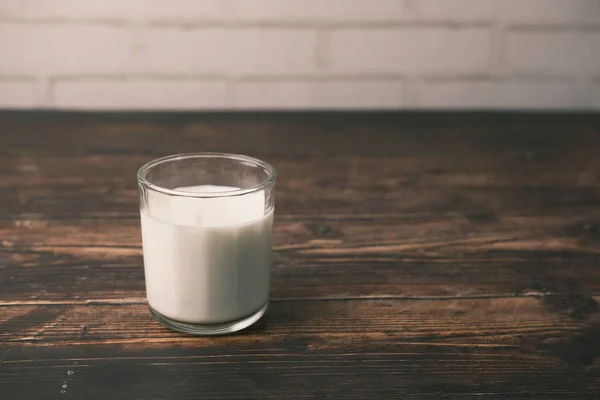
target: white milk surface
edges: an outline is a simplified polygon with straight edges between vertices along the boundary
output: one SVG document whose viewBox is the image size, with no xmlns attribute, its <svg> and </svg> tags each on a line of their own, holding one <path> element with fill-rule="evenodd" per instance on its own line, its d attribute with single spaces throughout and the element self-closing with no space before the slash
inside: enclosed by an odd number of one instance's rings
<svg viewBox="0 0 600 400">
<path fill-rule="evenodd" d="M 148 208 L 141 213 L 142 235 L 147 296 L 149 305 L 162 315 L 178 321 L 199 324 L 208 324 L 234 321 L 251 315 L 268 302 L 269 290 L 273 212 L 264 215 L 264 192 L 260 192 L 239 196 L 216 198 L 196 198 L 164 196 L 149 190 Z M 180 187 L 175 190 L 192 192 L 224 192 L 238 189 L 221 186 L 202 185 L 191 187 Z"/>
</svg>

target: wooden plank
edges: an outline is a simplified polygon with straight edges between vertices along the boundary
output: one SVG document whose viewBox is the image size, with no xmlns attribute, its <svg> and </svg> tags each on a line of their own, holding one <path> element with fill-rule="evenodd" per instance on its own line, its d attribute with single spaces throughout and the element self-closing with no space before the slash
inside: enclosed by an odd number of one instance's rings
<svg viewBox="0 0 600 400">
<path fill-rule="evenodd" d="M 514 153 L 514 149 L 499 149 L 498 154 L 478 154 L 465 158 L 427 153 L 409 155 L 373 156 L 352 155 L 323 157 L 315 156 L 308 159 L 297 159 L 278 156 L 267 158 L 278 170 L 279 183 L 286 189 L 341 190 L 387 192 L 395 192 L 402 188 L 476 189 L 513 188 L 530 187 L 534 189 L 553 188 L 596 188 L 600 185 L 597 168 L 600 164 L 597 160 L 567 157 L 563 154 L 557 155 L 540 160 L 529 160 Z M 53 156 L 40 155 L 30 156 L 9 156 L 0 158 L 0 188 L 14 187 L 19 190 L 33 189 L 32 186 L 40 186 L 40 191 L 31 193 L 42 195 L 56 186 L 57 189 L 80 188 L 96 189 L 95 195 L 104 195 L 107 189 L 100 190 L 99 186 L 114 184 L 120 190 L 134 189 L 137 169 L 153 157 L 133 155 Z M 402 140 L 397 140 L 397 145 L 403 145 Z M 467 153 L 467 149 L 462 149 L 461 153 Z"/>
<path fill-rule="evenodd" d="M 460 297 L 541 293 L 600 293 L 600 277 L 597 273 L 599 229 L 596 223 L 577 217 L 505 217 L 493 220 L 461 217 L 443 219 L 383 216 L 366 218 L 292 217 L 278 220 L 275 228 L 272 294 L 273 299 L 367 297 Z M 29 219 L 0 222 L 0 302 L 49 300 L 130 299 L 143 300 L 145 293 L 138 218 L 127 219 L 43 220 Z"/>
<path fill-rule="evenodd" d="M 514 345 L 516 335 L 534 335 L 546 339 L 572 336 L 574 332 L 597 328 L 600 321 L 599 297 L 576 295 L 555 295 L 537 296 L 532 295 L 519 297 L 441 300 L 362 299 L 358 300 L 287 300 L 271 301 L 268 312 L 261 321 L 241 335 L 235 335 L 218 338 L 198 338 L 180 334 L 162 327 L 152 319 L 145 303 L 129 303 L 125 302 L 80 304 L 6 305 L 0 307 L 2 330 L 1 343 L 7 345 L 23 343 L 27 346 L 58 346 L 66 343 L 81 345 L 106 342 L 110 344 L 133 344 L 156 339 L 156 346 L 170 346 L 170 342 L 177 342 L 183 347 L 209 343 L 231 343 L 251 341 L 261 336 L 324 334 L 357 336 L 356 341 L 364 334 L 383 334 L 390 338 L 415 341 L 481 344 Z"/>
<path fill-rule="evenodd" d="M 596 176 L 598 157 L 580 157 L 574 152 L 556 151 L 555 146 L 541 146 L 539 159 L 518 158 L 520 153 L 506 143 L 495 152 L 462 157 L 430 150 L 423 142 L 414 154 L 389 157 L 274 158 L 281 175 L 278 183 L 273 298 L 316 298 L 374 296 L 386 297 L 502 295 L 532 291 L 597 293 L 600 287 L 595 269 L 598 257 L 594 246 L 598 239 L 600 188 Z M 141 265 L 135 170 L 147 157 L 138 155 L 66 156 L 12 156 L 0 158 L 0 214 L 1 285 L 0 300 L 143 298 L 143 274 Z M 463 155 L 473 147 L 482 146 L 480 135 L 470 134 L 460 146 Z M 415 146 L 413 136 L 404 135 L 397 139 L 397 148 Z M 533 144 L 544 143 L 534 134 Z M 521 138 L 516 147 L 529 142 Z M 370 272 L 376 264 L 378 273 Z"/>
<path fill-rule="evenodd" d="M 527 114 L 505 113 L 479 114 L 373 112 L 305 113 L 123 113 L 119 115 L 107 113 L 36 113 L 2 112 L 0 123 L 0 153 L 25 155 L 38 154 L 73 155 L 96 154 L 118 154 L 153 155 L 186 151 L 219 151 L 242 152 L 264 157 L 277 155 L 281 156 L 392 155 L 407 155 L 428 153 L 441 155 L 460 154 L 468 147 L 471 156 L 483 152 L 492 155 L 501 148 L 511 148 L 518 152 L 524 150 L 531 153 L 526 158 L 536 159 L 538 152 L 564 153 L 572 158 L 574 150 L 591 153 L 590 145 L 599 142 L 596 133 L 600 127 L 597 116 L 593 114 Z"/>
<path fill-rule="evenodd" d="M 597 369 L 569 369 L 558 363 L 550 361 L 540 363 L 518 354 L 504 354 L 498 348 L 466 349 L 453 345 L 443 349 L 415 344 L 399 345 L 392 351 L 361 353 L 362 349 L 350 348 L 346 351 L 333 352 L 328 350 L 297 354 L 291 351 L 302 345 L 289 340 L 287 347 L 278 342 L 260 348 L 263 355 L 245 355 L 242 350 L 232 349 L 235 353 L 225 357 L 187 355 L 185 351 L 180 351 L 173 356 L 144 356 L 142 352 L 137 355 L 98 360 L 95 353 L 60 359 L 40 360 L 28 365 L 7 363 L 3 364 L 4 378 L 0 384 L 5 392 L 14 394 L 16 398 L 72 398 L 129 400 L 134 399 L 205 399 L 320 399 L 324 398 L 347 399 L 381 398 L 386 399 L 404 398 L 491 399 L 548 399 L 595 400 L 599 389 Z M 267 353 L 270 346 L 281 346 L 285 352 L 273 355 Z"/>
<path fill-rule="evenodd" d="M 208 398 L 318 398 L 327 396 L 344 399 L 369 397 L 470 398 L 545 398 L 593 399 L 600 389 L 600 316 L 597 297 L 573 296 L 545 296 L 541 297 L 439 301 L 426 300 L 296 301 L 273 302 L 267 315 L 256 326 L 241 334 L 215 338 L 195 338 L 171 332 L 152 321 L 144 305 L 59 305 L 2 307 L 0 388 L 26 398 L 61 394 L 63 384 L 67 384 L 66 393 L 74 398 L 193 398 L 201 393 Z"/>
<path fill-rule="evenodd" d="M 600 330 L 599 295 L 598 255 L 600 188 L 599 166 L 600 120 L 594 115 L 339 113 L 91 114 L 87 113 L 0 112 L 0 398 L 152 399 L 177 398 L 484 398 L 597 399 L 600 392 Z M 239 335 L 217 338 L 194 338 L 170 332 L 151 320 L 144 301 L 135 171 L 146 160 L 165 154 L 190 151 L 228 151 L 256 155 L 274 164 L 279 173 L 271 309 L 262 321 Z"/>
<path fill-rule="evenodd" d="M 420 213 L 433 215 L 447 213 L 482 214 L 546 212 L 574 212 L 580 207 L 596 210 L 600 201 L 600 163 L 595 156 L 549 157 L 545 162 L 531 162 L 513 155 L 498 154 L 493 156 L 487 154 L 470 157 L 465 149 L 455 157 L 423 154 L 418 156 L 362 157 L 357 156 L 314 158 L 299 160 L 276 157 L 269 159 L 278 170 L 277 199 L 278 212 L 282 215 Z M 15 218 L 27 213 L 35 213 L 50 218 L 65 216 L 79 217 L 95 213 L 121 213 L 129 216 L 137 211 L 137 199 L 136 170 L 151 157 L 137 156 L 88 156 L 84 157 L 9 156 L 0 158 L 0 218 Z M 396 146 L 404 146 L 400 139 Z"/>
</svg>

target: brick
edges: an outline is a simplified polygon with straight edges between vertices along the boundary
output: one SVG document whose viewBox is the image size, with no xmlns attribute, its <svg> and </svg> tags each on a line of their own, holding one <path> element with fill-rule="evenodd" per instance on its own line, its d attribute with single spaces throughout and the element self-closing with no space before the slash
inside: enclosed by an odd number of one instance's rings
<svg viewBox="0 0 600 400">
<path fill-rule="evenodd" d="M 36 92 L 37 88 L 35 82 L 15 81 L 0 81 L 0 107 L 13 108 L 28 108 L 37 106 L 38 102 L 36 98 Z"/>
<path fill-rule="evenodd" d="M 141 54 L 146 70 L 153 72 L 180 73 L 253 74 L 278 74 L 310 72 L 314 69 L 316 35 L 312 30 L 296 29 L 275 29 L 271 28 L 259 29 L 224 28 L 184 30 L 164 28 L 151 30 L 144 37 L 144 47 Z"/>
<path fill-rule="evenodd" d="M 235 19 L 245 21 L 249 20 L 254 21 L 337 21 L 349 22 L 366 21 L 394 21 L 403 20 L 407 17 L 405 0 L 324 0 L 251 0 L 237 0 L 234 5 Z"/>
<path fill-rule="evenodd" d="M 489 67 L 491 50 L 491 32 L 486 29 L 472 28 L 458 29 L 436 28 L 407 28 L 392 30 L 373 29 L 365 30 L 341 30 L 330 33 L 330 69 L 335 72 L 370 73 L 429 73 L 433 72 L 450 73 L 466 73 L 486 71 Z"/>
<path fill-rule="evenodd" d="M 100 80 L 88 81 L 75 80 L 71 81 L 57 81 L 53 87 L 53 105 L 62 108 L 107 109 L 218 109 L 225 107 L 226 87 L 224 82 L 211 82 L 176 80 L 159 81 L 149 80 Z"/>
<path fill-rule="evenodd" d="M 414 6 L 416 9 L 417 18 L 423 20 L 431 20 L 449 22 L 472 22 L 491 21 L 495 19 L 495 13 L 496 5 L 494 0 L 416 0 Z"/>
<path fill-rule="evenodd" d="M 500 8 L 498 12 L 499 16 L 509 22 L 513 22 L 553 24 L 571 24 L 600 22 L 600 2 L 595 0 L 498 0 Z"/>
<path fill-rule="evenodd" d="M 513 31 L 508 33 L 506 39 L 506 58 L 508 66 L 512 69 L 539 72 L 573 73 L 590 72 L 600 72 L 600 32 L 572 31 L 566 31 L 562 30 L 554 31 L 545 30 L 541 31 L 526 31 Z"/>
<path fill-rule="evenodd" d="M 256 109 L 286 109 L 290 108 L 317 109 L 393 108 L 403 106 L 403 86 L 402 82 L 366 81 L 297 81 L 285 82 L 243 82 L 236 84 L 234 94 L 234 104 L 235 108 Z"/>
<path fill-rule="evenodd" d="M 417 106 L 427 108 L 442 108 L 446 109 L 459 108 L 490 109 L 515 109 L 524 108 L 529 109 L 542 108 L 565 109 L 571 107 L 572 94 L 569 84 L 558 82 L 520 82 L 478 81 L 445 81 L 437 82 L 425 82 L 419 85 Z"/>
<path fill-rule="evenodd" d="M 128 69 L 133 61 L 132 46 L 132 39 L 127 29 L 115 27 L 45 24 L 19 24 L 5 23 L 0 25 L 0 74 L 22 74 L 43 75 L 57 73 L 102 73 L 119 72 Z"/>
<path fill-rule="evenodd" d="M 182 0 L 154 1 L 150 7 L 147 0 L 130 0 L 127 4 L 127 9 L 133 19 L 156 21 L 186 22 L 191 21 L 215 20 L 228 19 L 228 14 L 226 9 L 226 5 L 227 0 Z M 122 3 L 117 0 L 112 0 L 115 1 Z"/>
<path fill-rule="evenodd" d="M 1 0 L 0 5 L 0 18 L 23 19 L 83 19 L 102 20 L 106 19 L 129 20 L 170 20 L 183 21 L 207 18 L 211 19 L 224 17 L 224 0 L 180 0 L 156 1 L 151 4 L 146 0 L 51 0 Z"/>
<path fill-rule="evenodd" d="M 589 103 L 590 107 L 596 109 L 600 109 L 600 83 L 597 83 L 592 86 L 590 93 L 590 99 Z"/>
</svg>

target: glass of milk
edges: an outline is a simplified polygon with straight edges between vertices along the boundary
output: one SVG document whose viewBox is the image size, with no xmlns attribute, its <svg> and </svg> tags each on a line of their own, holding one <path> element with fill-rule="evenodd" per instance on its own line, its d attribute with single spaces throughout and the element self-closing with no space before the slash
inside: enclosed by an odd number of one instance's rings
<svg viewBox="0 0 600 400">
<path fill-rule="evenodd" d="M 156 320 L 171 329 L 191 334 L 204 335 L 226 334 L 246 328 L 258 320 L 266 311 L 269 299 L 272 230 L 274 207 L 274 195 L 276 175 L 273 167 L 262 161 L 248 156 L 219 153 L 196 153 L 169 156 L 149 162 L 140 168 L 137 175 L 140 192 L 140 206 L 146 289 L 150 311 Z"/>
</svg>

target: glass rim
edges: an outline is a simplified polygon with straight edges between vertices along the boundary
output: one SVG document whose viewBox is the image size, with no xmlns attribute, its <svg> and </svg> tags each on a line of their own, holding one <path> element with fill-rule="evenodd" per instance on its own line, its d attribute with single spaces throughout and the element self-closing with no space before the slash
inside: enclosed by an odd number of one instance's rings
<svg viewBox="0 0 600 400">
<path fill-rule="evenodd" d="M 137 176 L 138 184 L 142 185 L 157 192 L 167 195 L 194 198 L 212 198 L 241 196 L 259 191 L 271 186 L 276 182 L 276 172 L 273 166 L 259 159 L 253 157 L 240 154 L 219 152 L 196 152 L 194 153 L 182 153 L 169 155 L 152 160 L 144 164 L 138 169 Z M 151 182 L 146 178 L 147 171 L 163 163 L 192 158 L 223 159 L 249 162 L 265 169 L 268 174 L 267 178 L 254 186 L 244 189 L 238 189 L 222 192 L 190 192 L 166 188 Z"/>
</svg>

